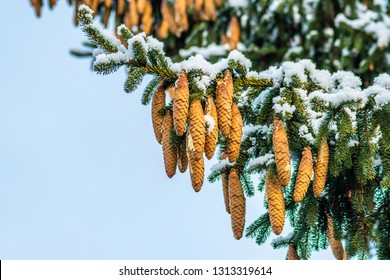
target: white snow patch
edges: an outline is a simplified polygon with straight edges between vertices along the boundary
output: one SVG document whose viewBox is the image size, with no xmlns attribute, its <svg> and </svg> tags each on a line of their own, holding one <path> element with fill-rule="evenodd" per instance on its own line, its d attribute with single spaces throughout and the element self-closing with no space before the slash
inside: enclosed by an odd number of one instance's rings
<svg viewBox="0 0 390 280">
<path fill-rule="evenodd" d="M 210 134 L 214 129 L 215 125 L 215 120 L 209 115 L 204 115 L 206 125 L 207 133 L 209 136 Z"/>
</svg>

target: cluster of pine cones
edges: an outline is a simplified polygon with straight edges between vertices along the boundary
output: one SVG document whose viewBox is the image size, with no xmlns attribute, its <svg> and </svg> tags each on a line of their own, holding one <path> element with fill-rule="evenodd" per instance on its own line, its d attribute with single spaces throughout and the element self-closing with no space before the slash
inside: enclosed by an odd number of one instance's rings
<svg viewBox="0 0 390 280">
<path fill-rule="evenodd" d="M 167 0 L 162 0 L 160 10 L 162 17 L 161 22 L 157 23 L 153 13 L 153 2 L 149 0 L 132 0 L 128 2 L 127 0 L 68 0 L 69 4 L 75 3 L 75 8 L 74 23 L 78 24 L 78 8 L 81 4 L 85 4 L 95 11 L 94 16 L 96 16 L 100 10 L 102 22 L 107 28 L 111 13 L 115 10 L 115 21 L 117 26 L 123 23 L 134 33 L 145 32 L 146 35 L 155 34 L 161 39 L 167 38 L 170 32 L 179 38 L 181 34 L 189 29 L 189 20 L 188 15 L 193 14 L 192 18 L 196 21 L 215 21 L 217 17 L 217 9 L 223 5 L 223 0 L 174 0 L 170 5 Z M 222 39 L 222 44 L 228 43 L 232 49 L 236 49 L 240 38 L 240 26 L 237 18 L 232 16 L 229 30 L 229 37 L 223 34 Z M 43 0 L 29 0 L 35 9 L 37 16 L 40 16 L 43 4 Z M 58 0 L 48 0 L 49 6 L 52 9 Z M 153 24 L 157 29 L 152 30 Z"/>
<path fill-rule="evenodd" d="M 277 116 L 274 121 L 273 140 L 272 138 L 276 168 L 276 174 L 272 174 L 268 168 L 266 172 L 266 199 L 268 203 L 268 207 L 271 225 L 273 232 L 278 235 L 282 232 L 284 226 L 285 208 L 282 186 L 287 186 L 290 182 L 291 172 L 290 155 L 287 135 L 282 122 Z M 303 151 L 301 160 L 299 166 L 294 188 L 293 198 L 294 202 L 301 202 L 305 196 L 311 181 L 313 170 L 313 162 L 312 153 L 310 147 L 305 147 Z M 327 141 L 323 140 L 317 152 L 317 160 L 314 167 L 314 175 L 313 188 L 314 194 L 317 198 L 323 191 L 325 186 L 329 160 L 329 149 Z"/>
<path fill-rule="evenodd" d="M 210 95 L 205 100 L 195 99 L 190 101 L 190 96 L 187 73 L 182 71 L 175 83 L 172 110 L 168 109 L 162 114 L 162 109 L 166 107 L 166 95 L 164 85 L 160 84 L 153 97 L 151 109 L 154 133 L 158 142 L 162 144 L 165 169 L 166 173 L 169 178 L 173 177 L 176 172 L 177 167 L 183 174 L 189 165 L 192 188 L 197 192 L 201 190 L 204 180 L 204 154 L 209 160 L 213 157 L 217 145 L 219 131 L 227 140 L 227 149 L 222 156 L 231 162 L 235 162 L 239 156 L 242 134 L 242 118 L 237 103 L 233 101 L 234 92 L 232 73 L 227 69 L 217 81 L 215 98 Z M 238 239 L 242 237 L 245 218 L 245 199 L 237 170 L 231 168 L 228 174 L 224 174 L 223 184 L 224 194 L 227 212 L 231 214 L 234 236 Z M 175 147 L 170 141 L 172 132 L 178 137 L 185 137 L 185 140 Z"/>
</svg>

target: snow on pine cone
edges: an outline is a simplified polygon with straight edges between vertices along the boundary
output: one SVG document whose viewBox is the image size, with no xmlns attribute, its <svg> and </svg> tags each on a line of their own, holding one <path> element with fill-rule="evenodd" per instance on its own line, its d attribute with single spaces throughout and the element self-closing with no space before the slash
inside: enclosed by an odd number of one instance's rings
<svg viewBox="0 0 390 280">
<path fill-rule="evenodd" d="M 229 69 L 226 69 L 224 72 L 224 74 L 223 79 L 227 89 L 228 93 L 230 97 L 231 102 L 232 102 L 234 93 L 234 87 L 232 73 Z"/>
<path fill-rule="evenodd" d="M 239 110 L 237 103 L 233 103 L 232 108 L 232 115 L 231 128 L 228 141 L 228 146 L 227 146 L 229 162 L 235 162 L 237 159 L 239 155 L 240 151 L 240 147 L 242 136 L 242 128 L 243 124 L 241 114 Z"/>
<path fill-rule="evenodd" d="M 184 141 L 178 145 L 177 150 L 177 164 L 180 172 L 183 173 L 187 170 L 188 164 L 187 149 L 186 145 L 186 141 Z"/>
<path fill-rule="evenodd" d="M 186 4 L 187 6 L 186 0 L 175 0 L 174 2 L 175 20 L 178 25 L 183 31 L 187 31 L 189 26 L 188 22 L 187 13 L 187 9 Z"/>
<path fill-rule="evenodd" d="M 162 135 L 162 144 L 165 170 L 168 177 L 171 178 L 175 175 L 176 171 L 177 157 L 176 153 L 176 149 L 171 147 L 170 142 L 170 135 L 173 124 L 172 114 L 171 111 L 167 111 L 163 118 Z"/>
<path fill-rule="evenodd" d="M 191 181 L 193 189 L 197 192 L 201 190 L 204 180 L 204 161 L 203 154 L 200 154 L 199 157 L 195 157 L 193 151 L 191 150 L 193 146 L 192 141 L 193 137 L 191 136 L 191 132 L 190 130 L 187 134 L 187 156 L 189 160 L 189 164 Z"/>
<path fill-rule="evenodd" d="M 158 143 L 161 143 L 162 139 L 162 128 L 163 116 L 159 114 L 159 110 L 165 106 L 165 92 L 164 88 L 161 84 L 157 89 L 153 97 L 152 102 L 151 109 L 152 119 L 152 123 L 155 136 Z"/>
<path fill-rule="evenodd" d="M 299 166 L 298 172 L 294 188 L 293 198 L 294 202 L 301 202 L 305 196 L 309 186 L 311 180 L 313 169 L 312 155 L 311 150 L 309 147 L 305 147 L 302 156 Z"/>
<path fill-rule="evenodd" d="M 188 134 L 187 151 L 189 151 L 190 157 L 189 155 L 190 161 L 192 158 L 197 159 L 203 158 L 203 154 L 205 145 L 206 137 L 206 128 L 204 115 L 202 105 L 200 100 L 196 99 L 191 102 L 189 116 L 189 129 L 190 133 Z"/>
<path fill-rule="evenodd" d="M 300 258 L 298 254 L 294 245 L 290 243 L 288 248 L 287 257 L 288 260 L 300 260 Z"/>
<path fill-rule="evenodd" d="M 230 49 L 233 50 L 237 49 L 238 44 L 240 40 L 240 25 L 238 20 L 237 17 L 233 16 L 230 23 Z"/>
<path fill-rule="evenodd" d="M 206 105 L 205 115 L 208 116 L 213 119 L 214 123 L 214 125 L 212 129 L 211 130 L 209 126 L 207 133 L 206 132 L 205 153 L 206 157 L 210 160 L 213 156 L 216 149 L 218 138 L 218 120 L 216 108 L 214 101 L 212 96 L 208 96 L 207 100 Z"/>
<path fill-rule="evenodd" d="M 245 210 L 246 204 L 245 197 L 240 181 L 239 176 L 235 169 L 231 169 L 229 175 L 229 181 L 228 185 L 229 193 L 229 199 L 231 219 L 232 228 L 235 239 L 239 239 L 242 237 L 245 224 Z"/>
<path fill-rule="evenodd" d="M 327 215 L 327 235 L 329 244 L 334 255 L 337 260 L 343 260 L 344 256 L 344 251 L 343 246 L 341 240 L 337 240 L 334 235 L 334 225 L 332 217 L 328 214 Z"/>
<path fill-rule="evenodd" d="M 320 147 L 319 148 L 317 153 L 317 157 L 314 170 L 314 179 L 313 186 L 314 196 L 317 197 L 321 195 L 324 189 L 326 182 L 329 160 L 329 147 L 326 139 L 324 139 Z"/>
<path fill-rule="evenodd" d="M 266 175 L 266 195 L 268 204 L 268 208 L 271 226 L 272 230 L 276 235 L 280 235 L 282 231 L 284 226 L 285 212 L 285 206 L 283 194 L 282 189 L 282 185 L 276 175 L 272 176 L 267 168 Z"/>
<path fill-rule="evenodd" d="M 218 80 L 217 82 L 216 95 L 216 103 L 218 118 L 218 125 L 221 132 L 224 136 L 228 137 L 230 132 L 231 126 L 231 108 L 232 104 L 231 99 L 228 92 L 227 87 L 223 80 Z"/>
<path fill-rule="evenodd" d="M 180 74 L 176 82 L 175 87 L 173 105 L 173 112 L 174 126 L 177 136 L 181 136 L 185 133 L 186 129 L 187 119 L 188 115 L 189 99 L 189 90 L 187 74 L 183 70 Z"/>
<path fill-rule="evenodd" d="M 287 135 L 284 128 L 283 123 L 277 116 L 274 121 L 273 140 L 273 144 L 274 154 L 278 177 L 280 182 L 283 186 L 287 186 L 290 181 L 291 171 L 290 158 L 290 154 Z"/>
</svg>

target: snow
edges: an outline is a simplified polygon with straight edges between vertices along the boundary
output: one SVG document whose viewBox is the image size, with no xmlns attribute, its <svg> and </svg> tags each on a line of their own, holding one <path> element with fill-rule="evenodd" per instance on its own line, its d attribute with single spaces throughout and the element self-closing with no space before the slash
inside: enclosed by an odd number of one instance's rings
<svg viewBox="0 0 390 280">
<path fill-rule="evenodd" d="M 288 61 L 289 62 L 285 62 L 282 64 L 282 68 L 284 73 L 284 81 L 288 87 L 292 82 L 292 80 L 294 76 L 298 78 L 301 82 L 307 82 L 307 77 L 304 71 L 305 70 L 304 65 L 300 63 L 296 63 Z"/>
<path fill-rule="evenodd" d="M 188 49 L 180 49 L 179 52 L 180 56 L 184 57 L 188 57 L 195 53 L 199 54 L 208 59 L 212 56 L 222 56 L 226 54 L 230 47 L 226 44 L 227 45 L 218 45 L 214 43 L 210 44 L 206 47 L 201 47 L 193 46 Z"/>
<path fill-rule="evenodd" d="M 206 125 L 207 133 L 209 136 L 210 134 L 213 130 L 215 126 L 215 120 L 209 115 L 204 115 Z"/>
<path fill-rule="evenodd" d="M 248 0 L 228 0 L 228 4 L 230 7 L 237 8 L 242 8 L 247 7 L 248 3 Z"/>
<path fill-rule="evenodd" d="M 349 88 L 356 88 L 361 87 L 362 83 L 361 79 L 351 72 L 345 71 L 338 71 L 330 76 L 330 86 L 335 89 L 339 89 L 351 87 Z"/>
<path fill-rule="evenodd" d="M 355 140 L 353 140 L 353 139 L 348 142 L 348 147 L 354 147 L 359 145 L 359 141 Z"/>
<path fill-rule="evenodd" d="M 228 159 L 224 159 L 217 163 L 212 166 L 211 165 L 210 171 L 212 172 L 219 171 L 225 168 L 227 168 L 234 165 L 234 163 L 230 163 Z"/>
<path fill-rule="evenodd" d="M 84 4 L 81 4 L 78 8 L 79 13 L 86 11 L 85 12 L 85 17 L 91 20 L 93 19 L 93 16 L 92 16 L 94 12 L 91 8 Z"/>
<path fill-rule="evenodd" d="M 251 67 L 252 66 L 252 62 L 248 59 L 240 52 L 236 50 L 234 50 L 230 52 L 228 56 L 228 60 L 230 61 L 230 60 L 234 61 L 243 66 L 247 69 Z"/>
<path fill-rule="evenodd" d="M 275 162 L 274 159 L 274 154 L 270 153 L 269 153 L 262 156 L 258 157 L 249 161 L 248 165 L 248 169 L 251 168 L 253 168 L 257 166 L 261 166 L 264 165 L 268 166 L 273 163 Z"/>
<path fill-rule="evenodd" d="M 306 125 L 302 125 L 299 129 L 299 136 L 304 139 L 310 144 L 314 144 L 314 138 L 312 134 L 308 132 L 310 131 L 309 130 L 307 126 Z"/>
<path fill-rule="evenodd" d="M 159 52 L 163 52 L 164 44 L 152 36 L 148 36 L 146 41 L 150 49 L 151 49 L 155 50 Z"/>
<path fill-rule="evenodd" d="M 390 90 L 390 75 L 386 73 L 382 73 L 384 74 L 381 74 L 377 77 L 374 80 L 374 85 L 377 85 L 385 88 Z"/>
<path fill-rule="evenodd" d="M 243 127 L 242 143 L 243 142 L 250 136 L 254 134 L 261 129 L 262 126 L 261 125 L 257 125 L 249 124 Z"/>
<path fill-rule="evenodd" d="M 329 90 L 330 84 L 331 75 L 329 71 L 327 70 L 322 70 L 314 69 L 314 70 L 310 72 L 310 77 L 314 83 L 318 84 L 319 86 L 325 90 Z"/>
<path fill-rule="evenodd" d="M 268 88 L 264 90 L 253 100 L 252 105 L 255 109 L 259 104 L 262 104 L 269 93 L 270 93 L 271 89 L 272 88 Z"/>
</svg>

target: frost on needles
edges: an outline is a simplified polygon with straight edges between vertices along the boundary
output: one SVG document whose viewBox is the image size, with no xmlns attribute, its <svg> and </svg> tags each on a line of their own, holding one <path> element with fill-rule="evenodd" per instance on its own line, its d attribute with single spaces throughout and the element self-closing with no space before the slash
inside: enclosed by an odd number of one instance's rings
<svg viewBox="0 0 390 280">
<path fill-rule="evenodd" d="M 272 230 L 279 235 L 286 217 L 293 230 L 287 237 L 276 240 L 273 244 L 274 248 L 287 247 L 294 248 L 301 259 L 308 259 L 313 251 L 338 245 L 336 258 L 353 257 L 368 258 L 371 247 L 375 246 L 378 259 L 390 259 L 390 192 L 390 76 L 384 73 L 375 78 L 372 84 L 364 88 L 361 79 L 350 71 L 331 72 L 316 67 L 310 60 L 290 61 L 259 72 L 251 68 L 251 61 L 235 49 L 227 57 L 213 64 L 198 54 L 180 62 L 174 62 L 164 54 L 163 44 L 153 37 L 140 33 L 135 35 L 122 24 L 118 29 L 119 39 L 102 29 L 92 21 L 92 11 L 85 5 L 78 8 L 81 27 L 96 48 L 95 52 L 94 71 L 103 74 L 109 74 L 124 66 L 128 74 L 124 87 L 126 93 L 136 89 L 145 75 L 152 75 L 151 81 L 142 95 L 142 104 L 148 104 L 157 93 L 174 90 L 173 99 L 167 105 L 160 95 L 159 107 L 154 108 L 154 125 L 162 125 L 165 120 L 169 120 L 169 127 L 165 122 L 165 146 L 163 142 L 165 164 L 184 171 L 183 164 L 189 162 L 192 183 L 196 182 L 199 192 L 204 174 L 204 155 L 198 152 L 199 141 L 210 134 L 219 121 L 201 112 L 205 109 L 208 97 L 215 103 L 219 118 L 226 119 L 221 108 L 227 108 L 226 114 L 231 113 L 228 106 L 238 103 L 242 123 L 235 126 L 240 128 L 239 157 L 233 162 L 229 162 L 228 147 L 233 135 L 219 132 L 217 144 L 219 148 L 218 163 L 214 165 L 208 178 L 212 182 L 221 179 L 223 184 L 226 208 L 231 216 L 235 239 L 241 238 L 245 216 L 245 199 L 254 195 L 255 189 L 252 179 L 255 173 L 260 175 L 259 191 L 266 191 L 265 212 L 246 229 L 246 236 L 255 239 L 259 245 L 266 241 Z M 174 111 L 175 89 L 179 74 L 188 80 L 189 101 L 186 106 L 175 106 L 188 110 L 179 112 L 189 121 L 185 135 L 176 135 L 173 120 L 179 114 Z M 292 197 L 302 169 L 307 173 L 306 167 L 300 164 L 303 150 L 310 150 L 314 173 L 305 180 L 304 199 L 296 203 Z M 287 185 L 280 184 L 283 168 L 289 168 Z M 315 178 L 320 172 L 323 180 L 322 189 L 318 193 Z M 337 24 L 353 24 L 340 17 Z M 221 102 L 219 94 L 227 94 Z M 378 36 L 378 41 L 387 39 Z M 274 128 L 278 124 L 278 135 Z M 340 244 L 344 253 L 340 255 Z"/>
</svg>

